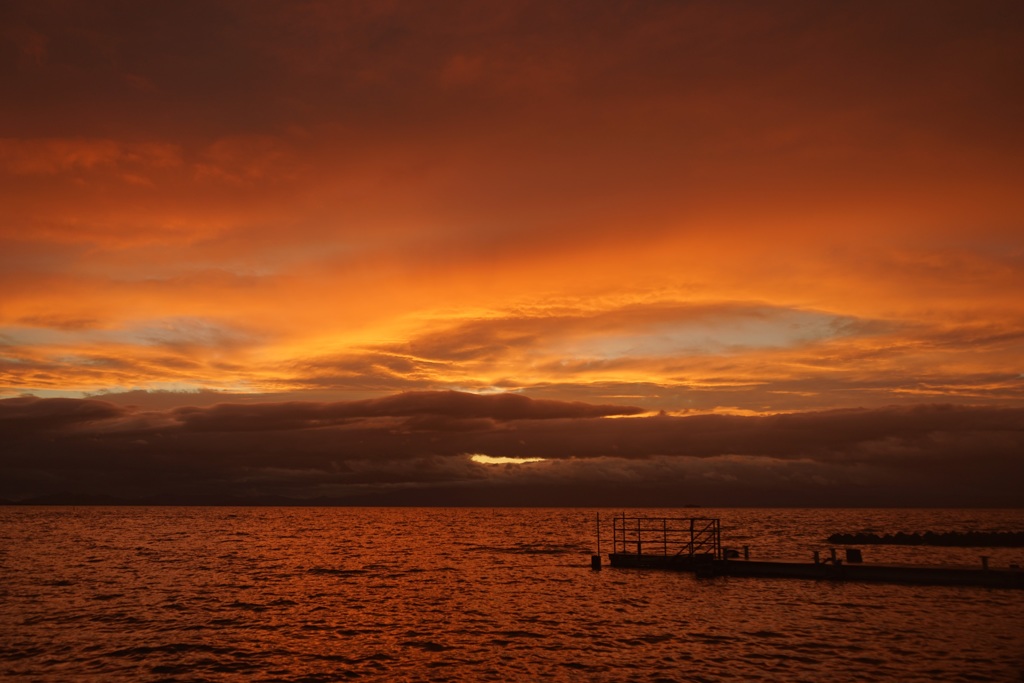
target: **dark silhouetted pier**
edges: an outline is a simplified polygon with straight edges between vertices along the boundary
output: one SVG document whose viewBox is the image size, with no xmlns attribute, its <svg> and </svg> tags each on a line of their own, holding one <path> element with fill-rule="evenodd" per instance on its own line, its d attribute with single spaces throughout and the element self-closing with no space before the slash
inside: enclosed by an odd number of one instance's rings
<svg viewBox="0 0 1024 683">
<path fill-rule="evenodd" d="M 628 517 L 624 514 L 612 518 L 612 551 L 608 556 L 612 568 L 633 569 L 653 569 L 692 572 L 699 577 L 723 576 L 898 583 L 928 585 L 980 586 L 995 588 L 1024 588 L 1024 571 L 1015 565 L 1005 568 L 991 567 L 983 555 L 978 567 L 863 563 L 860 549 L 846 548 L 844 558 L 839 557 L 835 548 L 830 548 L 826 557 L 815 551 L 812 562 L 760 560 L 750 560 L 748 546 L 741 551 L 725 549 L 722 545 L 720 520 L 710 518 Z M 600 567 L 600 520 L 598 520 L 599 555 L 594 558 L 593 567 Z"/>
</svg>

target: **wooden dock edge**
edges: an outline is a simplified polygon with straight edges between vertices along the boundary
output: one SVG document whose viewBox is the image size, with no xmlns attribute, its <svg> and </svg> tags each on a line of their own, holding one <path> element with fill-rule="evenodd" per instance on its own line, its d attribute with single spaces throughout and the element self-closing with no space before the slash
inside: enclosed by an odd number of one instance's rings
<svg viewBox="0 0 1024 683">
<path fill-rule="evenodd" d="M 609 556 L 610 565 L 616 568 L 649 569 L 690 572 L 700 577 L 723 576 L 765 578 L 784 578 L 837 581 L 897 583 L 923 585 L 971 586 L 1024 589 L 1024 571 L 1017 569 L 891 565 L 830 562 L 812 563 L 704 558 L 676 558 L 659 555 L 641 555 L 625 553 L 614 553 Z"/>
</svg>

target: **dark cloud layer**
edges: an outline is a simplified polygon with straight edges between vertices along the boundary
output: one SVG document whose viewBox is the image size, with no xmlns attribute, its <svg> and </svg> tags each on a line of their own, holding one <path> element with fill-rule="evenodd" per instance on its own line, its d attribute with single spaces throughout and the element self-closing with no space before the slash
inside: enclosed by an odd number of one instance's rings
<svg viewBox="0 0 1024 683">
<path fill-rule="evenodd" d="M 432 417 L 441 420 L 491 420 L 498 421 L 590 418 L 614 415 L 634 415 L 644 411 L 640 408 L 547 400 L 535 400 L 515 394 L 502 394 L 486 396 L 449 391 L 445 392 L 410 392 L 384 398 L 350 402 L 321 403 L 303 402 L 257 405 L 222 404 L 206 408 L 181 408 L 172 412 L 185 430 L 224 431 L 275 430 L 320 427 L 343 423 L 362 418 L 388 417 L 407 418 L 406 425 L 422 418 Z"/>
<path fill-rule="evenodd" d="M 636 416 L 638 408 L 529 399 L 518 395 L 481 396 L 454 392 L 413 392 L 374 400 L 327 403 L 227 404 L 146 412 L 97 400 L 19 398 L 0 401 L 0 434 L 5 444 L 0 460 L 0 497 L 19 499 L 60 492 L 173 502 L 291 501 L 381 504 L 502 504 L 677 505 L 694 502 L 707 505 L 765 504 L 782 505 L 1022 505 L 1024 498 L 1018 483 L 1024 479 L 1024 410 L 940 405 L 756 416 Z M 547 459 L 527 465 L 484 465 L 470 459 L 473 454 Z"/>
</svg>

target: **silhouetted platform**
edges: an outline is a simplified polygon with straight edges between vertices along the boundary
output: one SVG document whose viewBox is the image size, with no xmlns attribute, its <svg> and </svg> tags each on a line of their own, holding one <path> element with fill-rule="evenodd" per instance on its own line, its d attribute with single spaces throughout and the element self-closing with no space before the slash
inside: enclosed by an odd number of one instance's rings
<svg viewBox="0 0 1024 683">
<path fill-rule="evenodd" d="M 864 563 L 807 563 L 787 561 L 760 561 L 739 559 L 683 558 L 661 555 L 640 555 L 624 553 L 609 554 L 610 566 L 620 568 L 655 569 L 690 572 L 702 577 L 725 576 L 771 578 L 788 578 L 833 581 L 881 582 L 926 585 L 950 585 L 1024 589 L 1024 571 L 1017 569 L 987 569 L 957 566 L 899 565 Z"/>
<path fill-rule="evenodd" d="M 815 562 L 750 560 L 747 547 L 741 560 L 737 551 L 726 551 L 721 544 L 720 520 L 713 518 L 680 518 L 628 517 L 624 515 L 613 517 L 612 552 L 608 557 L 612 568 L 651 569 L 691 572 L 700 577 L 724 576 L 897 583 L 928 585 L 978 586 L 994 588 L 1024 588 L 1024 572 L 1014 565 L 1006 569 L 989 567 L 984 557 L 980 567 L 862 563 L 859 549 L 846 549 L 847 561 L 837 558 L 835 548 L 830 548 L 830 557 L 821 562 L 819 552 L 814 553 Z M 600 568 L 600 520 L 598 516 L 598 554 L 593 561 L 593 567 Z"/>
</svg>

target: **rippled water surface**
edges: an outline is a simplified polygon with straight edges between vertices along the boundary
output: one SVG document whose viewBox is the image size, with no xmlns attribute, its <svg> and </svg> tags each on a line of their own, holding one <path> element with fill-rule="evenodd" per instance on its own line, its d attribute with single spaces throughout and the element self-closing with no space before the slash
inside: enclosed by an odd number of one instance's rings
<svg viewBox="0 0 1024 683">
<path fill-rule="evenodd" d="M 730 578 L 698 579 L 686 574 L 588 568 L 595 541 L 595 511 L 570 509 L 174 508 L 0 508 L 0 678 L 32 680 L 463 681 L 485 680 L 704 681 L 751 679 L 790 681 L 911 680 L 1024 681 L 1024 591 Z M 647 511 L 643 514 L 721 516 L 725 543 L 751 546 L 752 557 L 808 557 L 832 531 L 1024 530 L 1024 511 L 890 510 L 743 510 Z M 991 554 L 994 566 L 1024 561 L 1024 550 L 866 546 L 865 560 L 978 563 L 979 554 Z"/>
</svg>

